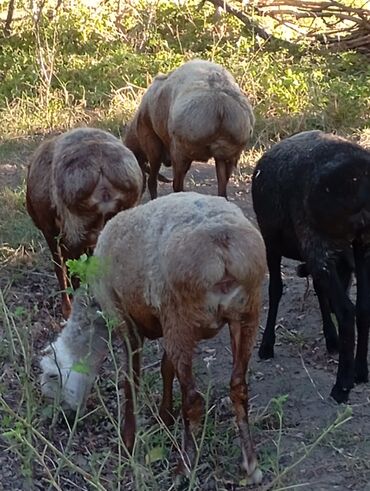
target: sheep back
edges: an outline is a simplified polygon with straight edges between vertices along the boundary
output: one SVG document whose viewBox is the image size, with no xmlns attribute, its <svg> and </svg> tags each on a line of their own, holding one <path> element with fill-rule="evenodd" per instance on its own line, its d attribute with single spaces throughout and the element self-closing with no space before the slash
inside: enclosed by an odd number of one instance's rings
<svg viewBox="0 0 370 491">
<path fill-rule="evenodd" d="M 357 232 L 356 223 L 367 221 L 370 225 L 370 216 L 365 217 L 364 210 L 369 202 L 370 190 L 370 153 L 358 145 L 338 136 L 314 130 L 300 133 L 278 143 L 265 153 L 256 166 L 252 180 L 252 191 L 254 208 L 263 235 L 268 235 L 274 230 L 294 231 L 298 235 L 297 227 L 304 223 L 306 228 L 310 228 L 334 240 L 339 239 L 351 240 Z"/>
<path fill-rule="evenodd" d="M 77 128 L 41 144 L 35 153 L 30 163 L 27 182 L 27 204 L 29 212 L 35 223 L 41 230 L 61 228 L 64 242 L 73 247 L 86 240 L 89 229 L 97 229 L 88 240 L 92 246 L 102 224 L 96 222 L 98 216 L 110 217 L 120 210 L 133 206 L 140 200 L 142 189 L 142 173 L 134 155 L 120 140 L 103 130 L 91 128 Z"/>
</svg>

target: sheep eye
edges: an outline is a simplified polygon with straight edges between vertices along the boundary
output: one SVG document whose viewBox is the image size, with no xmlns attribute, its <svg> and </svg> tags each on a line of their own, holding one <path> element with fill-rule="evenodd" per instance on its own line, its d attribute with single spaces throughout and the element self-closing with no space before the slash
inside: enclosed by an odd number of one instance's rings
<svg viewBox="0 0 370 491">
<path fill-rule="evenodd" d="M 49 380 L 54 381 L 59 381 L 59 374 L 49 374 L 48 376 Z"/>
</svg>

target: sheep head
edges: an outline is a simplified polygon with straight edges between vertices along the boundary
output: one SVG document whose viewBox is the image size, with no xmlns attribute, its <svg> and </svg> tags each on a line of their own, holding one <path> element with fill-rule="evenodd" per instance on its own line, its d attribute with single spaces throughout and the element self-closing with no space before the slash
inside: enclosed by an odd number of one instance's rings
<svg viewBox="0 0 370 491">
<path fill-rule="evenodd" d="M 51 343 L 44 351 L 44 354 L 40 361 L 42 372 L 40 381 L 42 394 L 48 399 L 61 404 L 64 409 L 77 410 L 83 411 L 88 396 L 99 368 L 107 352 L 107 340 L 108 334 L 104 319 L 97 310 L 95 302 L 87 300 L 86 296 L 77 298 L 73 305 L 72 313 L 65 327 L 55 342 Z"/>
</svg>

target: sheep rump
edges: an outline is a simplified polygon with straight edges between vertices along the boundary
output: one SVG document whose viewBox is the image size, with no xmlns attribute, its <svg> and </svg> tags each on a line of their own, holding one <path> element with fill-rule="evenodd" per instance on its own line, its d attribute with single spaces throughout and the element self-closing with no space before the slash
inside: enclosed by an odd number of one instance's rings
<svg viewBox="0 0 370 491">
<path fill-rule="evenodd" d="M 218 200 L 216 202 L 193 193 L 188 193 L 178 198 L 170 196 L 160 199 L 160 205 L 142 207 L 138 210 L 128 210 L 123 214 L 119 214 L 112 222 L 108 223 L 97 245 L 95 256 L 104 257 L 109 250 L 109 260 L 113 263 L 107 273 L 111 281 L 101 280 L 102 289 L 97 296 L 99 302 L 109 300 L 113 289 L 121 300 L 123 311 L 130 311 L 132 298 L 140 297 L 145 301 L 146 307 L 158 311 L 167 307 L 166 302 L 171 301 L 173 296 L 182 293 L 199 298 L 199 306 L 203 303 L 205 294 L 228 274 L 234 277 L 238 283 L 252 289 L 259 282 L 263 263 L 255 242 L 260 239 L 251 224 L 247 225 L 243 212 L 233 205 L 227 206 Z M 137 257 L 137 248 L 142 241 L 145 245 L 144 253 Z M 171 208 L 172 221 L 164 211 L 165 206 Z M 146 281 L 142 281 L 142 273 L 149 272 Z M 132 279 L 128 282 L 122 282 L 123 275 Z M 125 261 L 120 260 L 123 254 Z"/>
<path fill-rule="evenodd" d="M 251 106 L 247 98 L 242 92 L 229 72 L 219 65 L 204 60 L 194 60 L 188 62 L 166 75 L 157 76 L 144 95 L 140 105 L 128 129 L 124 142 L 135 154 L 141 166 L 148 160 L 151 167 L 148 185 L 152 199 L 157 196 L 157 176 L 161 163 L 172 163 L 174 175 L 173 185 L 175 191 L 183 191 L 183 179 L 193 160 L 205 161 L 215 157 L 219 191 L 219 195 L 226 196 L 226 186 L 232 171 L 251 136 L 255 120 Z"/>
</svg>

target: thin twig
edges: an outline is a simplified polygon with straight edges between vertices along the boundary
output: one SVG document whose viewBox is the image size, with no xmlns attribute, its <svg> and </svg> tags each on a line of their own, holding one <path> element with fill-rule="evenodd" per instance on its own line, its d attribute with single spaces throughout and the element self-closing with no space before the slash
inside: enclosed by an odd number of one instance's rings
<svg viewBox="0 0 370 491">
<path fill-rule="evenodd" d="M 305 364 L 302 354 L 300 353 L 301 362 L 304 369 L 310 381 L 320 398 L 324 401 L 325 399 L 318 389 L 309 372 Z"/>
</svg>

